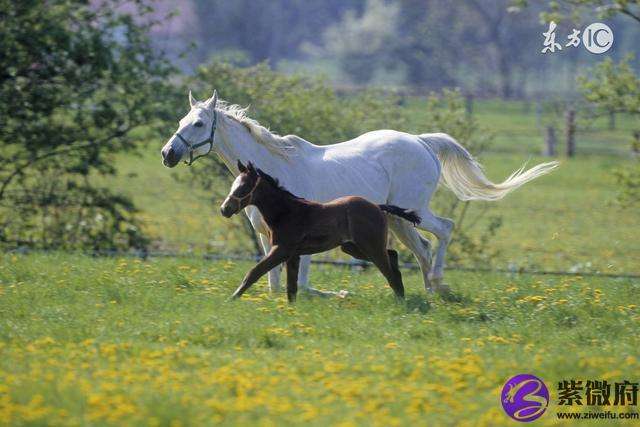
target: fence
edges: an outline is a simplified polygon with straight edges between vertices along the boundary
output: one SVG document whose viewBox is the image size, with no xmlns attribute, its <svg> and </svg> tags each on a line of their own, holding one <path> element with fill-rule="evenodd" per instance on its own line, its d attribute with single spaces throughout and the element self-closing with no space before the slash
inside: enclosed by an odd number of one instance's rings
<svg viewBox="0 0 640 427">
<path fill-rule="evenodd" d="M 228 254 L 211 253 L 197 254 L 190 252 L 152 251 L 127 251 L 105 250 L 96 250 L 92 251 L 78 251 L 77 253 L 87 256 L 98 257 L 123 257 L 144 259 L 155 258 L 190 258 L 208 260 L 217 260 L 250 261 L 257 262 L 261 257 L 257 255 L 244 254 L 240 253 Z M 595 277 L 621 279 L 640 279 L 640 274 L 620 274 L 596 272 L 580 272 L 549 270 L 532 270 L 521 268 L 508 269 L 500 268 L 489 268 L 454 266 L 447 266 L 446 269 L 450 271 L 494 273 L 501 274 L 525 275 L 560 276 L 589 277 Z M 310 263 L 317 265 L 325 265 L 345 268 L 364 269 L 372 267 L 371 263 L 360 260 L 339 260 L 314 257 Z M 17 248 L 5 252 L 22 254 L 39 253 L 55 253 L 60 251 L 24 248 Z M 414 263 L 400 263 L 402 269 L 419 270 L 419 266 Z"/>
</svg>

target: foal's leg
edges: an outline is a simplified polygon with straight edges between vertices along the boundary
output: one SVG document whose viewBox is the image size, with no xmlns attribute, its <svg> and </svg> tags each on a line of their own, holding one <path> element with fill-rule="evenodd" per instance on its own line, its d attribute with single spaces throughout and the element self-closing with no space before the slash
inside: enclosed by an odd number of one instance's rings
<svg viewBox="0 0 640 427">
<path fill-rule="evenodd" d="M 392 215 L 387 215 L 390 229 L 394 234 L 414 255 L 420 267 L 422 272 L 425 290 L 428 292 L 433 292 L 429 277 L 432 265 L 431 246 L 430 242 L 420 234 L 418 230 L 409 223 Z"/>
<path fill-rule="evenodd" d="M 245 208 L 245 212 L 258 237 L 265 256 L 271 251 L 271 245 L 270 240 L 267 234 L 268 232 L 268 228 L 264 222 L 262 216 L 259 211 L 255 206 L 249 206 Z M 270 291 L 274 293 L 280 291 L 280 287 L 281 265 L 276 268 L 274 268 L 269 271 L 268 280 Z"/>
<path fill-rule="evenodd" d="M 400 272 L 397 266 L 397 252 L 392 250 L 387 251 L 386 246 L 386 235 L 384 239 L 372 238 L 367 241 L 360 241 L 354 244 L 355 248 L 351 247 L 346 248 L 353 253 L 360 255 L 358 258 L 372 261 L 387 280 L 387 281 L 392 288 L 397 298 L 404 299 L 404 288 Z M 390 252 L 396 255 L 394 259 L 390 259 Z M 342 245 L 343 251 L 347 252 L 344 247 L 346 245 Z"/>
<path fill-rule="evenodd" d="M 275 293 L 280 292 L 280 285 L 281 267 L 280 265 L 268 271 L 268 278 L 269 288 L 270 292 Z M 265 234 L 259 233 L 259 237 L 265 256 L 269 253 L 271 249 L 271 245 L 269 237 Z"/>
<path fill-rule="evenodd" d="M 364 250 L 361 250 L 359 246 L 350 242 L 348 242 L 341 245 L 341 249 L 346 253 L 357 259 L 373 262 L 385 277 L 398 298 L 404 298 L 404 288 L 398 265 L 398 253 L 394 250 L 388 250 L 386 254 L 382 254 L 373 257 L 366 255 Z"/>
<path fill-rule="evenodd" d="M 289 303 L 295 302 L 298 286 L 298 275 L 300 260 L 299 256 L 296 255 L 291 257 L 286 261 L 287 273 L 287 295 Z"/>
<path fill-rule="evenodd" d="M 394 270 L 386 250 L 384 251 L 372 256 L 372 261 L 378 268 L 385 277 L 392 288 L 397 298 L 404 299 L 404 288 L 399 270 Z"/>
<path fill-rule="evenodd" d="M 286 251 L 278 246 L 273 246 L 265 258 L 264 258 L 246 274 L 241 284 L 231 297 L 235 299 L 238 298 L 254 283 L 262 276 L 273 268 L 277 266 L 287 259 L 288 255 Z"/>
<path fill-rule="evenodd" d="M 363 260 L 366 261 L 371 261 L 365 254 L 361 252 L 357 245 L 351 242 L 345 242 L 340 246 L 342 251 L 351 256 L 357 259 Z"/>
<path fill-rule="evenodd" d="M 394 272 L 395 273 L 401 276 L 399 265 L 398 256 L 398 252 L 392 249 L 388 249 L 387 252 L 390 262 L 391 267 Z"/>
</svg>

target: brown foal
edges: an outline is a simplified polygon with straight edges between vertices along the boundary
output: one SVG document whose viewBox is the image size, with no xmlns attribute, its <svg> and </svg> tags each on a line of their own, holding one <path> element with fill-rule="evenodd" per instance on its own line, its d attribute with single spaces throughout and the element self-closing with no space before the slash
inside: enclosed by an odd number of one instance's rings
<svg viewBox="0 0 640 427">
<path fill-rule="evenodd" d="M 228 218 L 250 205 L 257 206 L 270 231 L 271 251 L 247 273 L 241 284 L 233 294 L 233 298 L 239 297 L 262 276 L 281 263 L 286 262 L 287 274 L 287 295 L 290 302 L 295 300 L 297 289 L 299 256 L 327 251 L 340 246 L 344 252 L 356 258 L 373 262 L 387 280 L 398 298 L 404 298 L 404 289 L 398 263 L 398 255 L 396 251 L 387 248 L 388 227 L 385 212 L 402 218 L 415 224 L 420 222 L 420 218 L 413 212 L 391 205 L 376 205 L 360 197 L 352 196 L 339 198 L 325 204 L 309 201 L 295 196 L 279 185 L 277 180 L 249 163 L 246 167 L 238 160 L 238 167 L 241 173 L 235 180 L 230 192 L 221 207 L 221 213 Z"/>
</svg>

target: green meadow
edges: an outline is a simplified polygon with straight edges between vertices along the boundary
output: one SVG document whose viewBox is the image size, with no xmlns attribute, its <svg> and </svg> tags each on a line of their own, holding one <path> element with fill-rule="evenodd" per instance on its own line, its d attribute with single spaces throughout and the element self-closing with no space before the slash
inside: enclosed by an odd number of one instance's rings
<svg viewBox="0 0 640 427">
<path fill-rule="evenodd" d="M 0 425 L 294 425 L 514 425 L 500 407 L 499 393 L 506 379 L 518 373 L 530 372 L 545 380 L 553 399 L 539 423 L 557 423 L 557 382 L 564 380 L 637 380 L 640 314 L 637 302 L 640 282 L 629 280 L 449 272 L 448 281 L 456 290 L 455 301 L 425 295 L 419 274 L 406 271 L 407 303 L 398 305 L 378 272 L 315 267 L 310 278 L 317 287 L 349 290 L 347 299 L 320 299 L 301 296 L 294 306 L 287 304 L 285 295 L 269 295 L 264 278 L 241 299 L 230 303 L 227 299 L 251 264 L 185 258 L 150 259 L 102 258 L 60 254 L 3 255 L 0 272 Z M 586 410 L 575 405 L 567 410 Z"/>
</svg>

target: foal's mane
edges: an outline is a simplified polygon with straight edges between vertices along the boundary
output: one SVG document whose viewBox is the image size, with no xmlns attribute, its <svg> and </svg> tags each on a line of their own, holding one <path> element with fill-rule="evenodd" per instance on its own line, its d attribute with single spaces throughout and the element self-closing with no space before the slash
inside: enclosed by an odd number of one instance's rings
<svg viewBox="0 0 640 427">
<path fill-rule="evenodd" d="M 255 169 L 259 177 L 263 179 L 268 183 L 275 189 L 280 192 L 284 193 L 284 194 L 293 198 L 300 201 L 307 201 L 300 197 L 295 195 L 288 190 L 282 185 L 280 184 L 278 179 L 273 177 L 262 170 L 258 168 Z"/>
<path fill-rule="evenodd" d="M 256 141 L 264 146 L 270 151 L 282 157 L 287 158 L 297 154 L 297 151 L 305 144 L 311 144 L 302 138 L 295 135 L 291 135 L 281 136 L 272 132 L 254 119 L 248 117 L 247 113 L 248 107 L 243 107 L 239 105 L 226 102 L 218 99 L 216 106 L 216 110 L 222 113 L 227 117 L 234 120 L 243 125 L 256 140 Z"/>
</svg>

